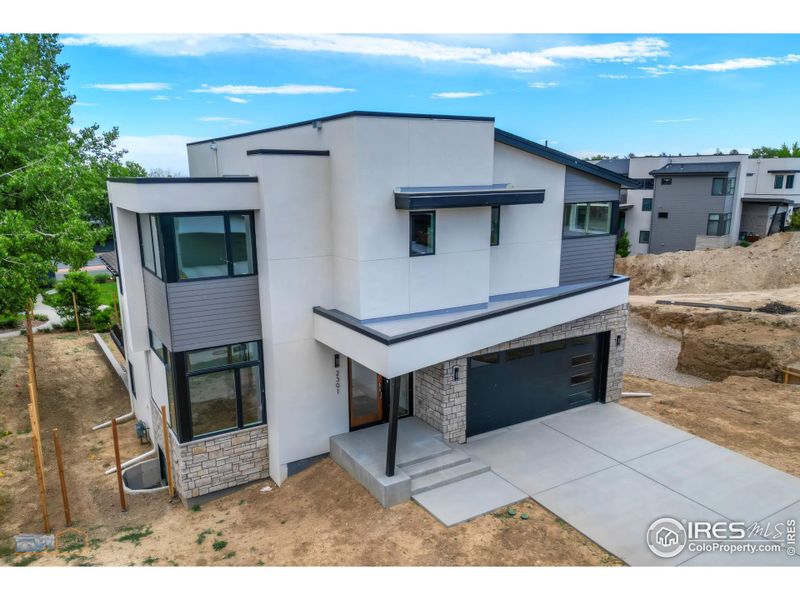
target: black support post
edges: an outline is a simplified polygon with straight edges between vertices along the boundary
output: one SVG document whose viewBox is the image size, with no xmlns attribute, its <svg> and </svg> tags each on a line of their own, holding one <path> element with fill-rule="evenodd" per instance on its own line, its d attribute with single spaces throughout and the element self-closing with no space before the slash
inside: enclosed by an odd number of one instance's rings
<svg viewBox="0 0 800 600">
<path fill-rule="evenodd" d="M 398 422 L 399 418 L 399 401 L 401 378 L 396 376 L 390 381 L 388 436 L 387 442 L 386 463 L 386 477 L 392 477 L 395 473 Z"/>
</svg>

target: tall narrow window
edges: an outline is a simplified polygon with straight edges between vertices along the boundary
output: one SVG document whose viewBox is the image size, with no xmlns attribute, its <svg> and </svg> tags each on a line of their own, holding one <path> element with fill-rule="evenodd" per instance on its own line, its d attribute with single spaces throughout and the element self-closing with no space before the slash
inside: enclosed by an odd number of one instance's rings
<svg viewBox="0 0 800 600">
<path fill-rule="evenodd" d="M 160 280 L 162 277 L 161 262 L 161 255 L 159 246 L 158 223 L 158 217 L 155 215 L 150 215 L 149 222 L 153 247 L 153 258 L 155 265 L 155 273 Z"/>
<path fill-rule="evenodd" d="M 230 249 L 234 275 L 250 274 L 254 272 L 254 268 L 253 245 L 251 235 L 252 230 L 251 223 L 251 216 L 247 214 L 229 216 L 230 240 Z"/>
<path fill-rule="evenodd" d="M 652 211 L 652 198 L 643 198 L 642 203 L 642 211 Z"/>
<path fill-rule="evenodd" d="M 775 175 L 774 180 L 774 189 L 782 189 L 783 187 L 784 176 L 782 175 Z"/>
<path fill-rule="evenodd" d="M 795 176 L 794 174 L 788 174 L 790 175 L 786 175 L 785 184 L 785 188 L 788 189 L 793 189 Z"/>
<path fill-rule="evenodd" d="M 491 222 L 490 245 L 495 246 L 499 245 L 499 238 L 500 216 L 500 206 L 491 206 Z"/>
<path fill-rule="evenodd" d="M 435 212 L 414 212 L 410 214 L 410 256 L 416 256 L 431 255 L 435 253 Z"/>
<path fill-rule="evenodd" d="M 155 274 L 155 258 L 152 235 L 152 231 L 149 218 L 147 214 L 138 214 L 140 240 L 140 244 L 143 266 Z"/>
<path fill-rule="evenodd" d="M 727 190 L 726 182 L 726 178 L 722 177 L 714 177 L 712 180 L 712 195 L 718 196 L 725 195 Z"/>
<path fill-rule="evenodd" d="M 176 254 L 178 269 L 178 276 L 181 280 L 224 276 L 228 275 L 228 263 L 225 234 L 225 221 L 223 215 L 205 215 L 203 216 L 175 216 L 174 221 Z"/>
</svg>

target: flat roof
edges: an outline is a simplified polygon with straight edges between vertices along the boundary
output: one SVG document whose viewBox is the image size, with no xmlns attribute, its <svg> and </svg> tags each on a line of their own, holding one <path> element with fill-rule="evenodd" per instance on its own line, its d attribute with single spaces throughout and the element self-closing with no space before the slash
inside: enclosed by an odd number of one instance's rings
<svg viewBox="0 0 800 600">
<path fill-rule="evenodd" d="M 531 204 L 539 204 L 544 203 L 545 189 L 512 188 L 507 184 L 493 184 L 491 185 L 467 186 L 407 187 L 395 188 L 395 208 L 408 210 L 423 209 L 474 207 Z"/>
<path fill-rule="evenodd" d="M 432 114 L 366 111 L 355 110 L 347 112 L 310 119 L 303 121 L 246 132 L 196 141 L 187 143 L 187 146 L 243 137 L 264 133 L 311 125 L 316 122 L 325 122 L 354 117 L 412 118 L 417 119 L 486 121 L 494 122 L 494 117 Z"/>
<path fill-rule="evenodd" d="M 681 163 L 677 162 L 669 163 L 661 168 L 650 171 L 650 175 L 697 175 L 726 174 L 738 167 L 740 163 L 736 162 L 719 162 L 708 161 L 702 162 Z"/>
<path fill-rule="evenodd" d="M 258 178 L 254 176 L 228 176 L 226 177 L 115 177 L 107 178 L 108 182 L 138 184 L 170 184 L 203 183 L 248 183 L 257 182 Z"/>
</svg>

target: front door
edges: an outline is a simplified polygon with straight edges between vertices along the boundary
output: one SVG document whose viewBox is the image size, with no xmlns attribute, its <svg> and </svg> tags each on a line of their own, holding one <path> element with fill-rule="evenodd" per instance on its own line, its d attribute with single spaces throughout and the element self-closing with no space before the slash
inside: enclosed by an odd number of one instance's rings
<svg viewBox="0 0 800 600">
<path fill-rule="evenodd" d="M 389 392 L 389 380 L 355 361 L 348 359 L 349 407 L 350 429 L 352 430 L 385 422 L 388 417 L 388 408 L 387 403 Z M 401 376 L 401 384 L 399 404 L 399 414 L 400 418 L 411 415 L 412 403 L 412 378 L 409 374 Z"/>
</svg>

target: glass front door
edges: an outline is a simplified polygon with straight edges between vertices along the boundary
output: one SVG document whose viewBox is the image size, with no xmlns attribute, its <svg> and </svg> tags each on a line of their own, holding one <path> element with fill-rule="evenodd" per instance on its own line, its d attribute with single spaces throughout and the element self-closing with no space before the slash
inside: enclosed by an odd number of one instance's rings
<svg viewBox="0 0 800 600">
<path fill-rule="evenodd" d="M 350 430 L 385 422 L 388 418 L 389 381 L 377 373 L 348 358 Z M 401 376 L 399 407 L 399 417 L 409 416 L 412 411 L 412 379 L 409 374 Z"/>
</svg>

